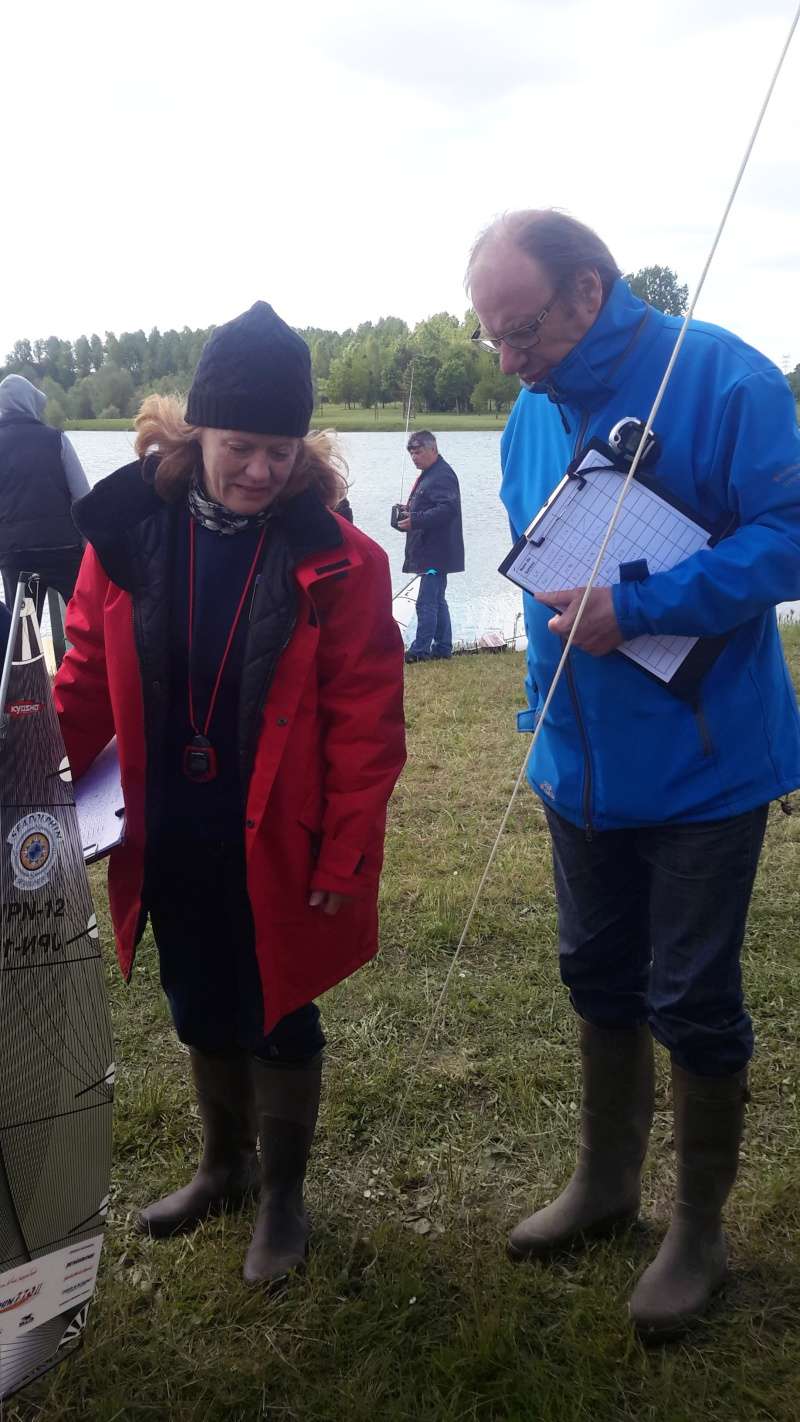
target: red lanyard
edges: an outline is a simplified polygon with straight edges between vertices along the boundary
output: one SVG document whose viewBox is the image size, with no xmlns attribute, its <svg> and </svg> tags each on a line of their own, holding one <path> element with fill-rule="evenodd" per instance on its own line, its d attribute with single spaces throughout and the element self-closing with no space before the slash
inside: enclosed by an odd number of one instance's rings
<svg viewBox="0 0 800 1422">
<path fill-rule="evenodd" d="M 195 553 L 195 520 L 190 517 L 189 548 L 189 604 L 188 627 L 188 699 L 190 724 L 195 734 L 207 737 L 220 685 L 235 634 L 250 587 L 252 583 L 265 538 L 266 526 L 262 530 L 230 630 L 215 681 L 202 734 L 196 725 L 192 686 L 192 671 Z"/>
</svg>

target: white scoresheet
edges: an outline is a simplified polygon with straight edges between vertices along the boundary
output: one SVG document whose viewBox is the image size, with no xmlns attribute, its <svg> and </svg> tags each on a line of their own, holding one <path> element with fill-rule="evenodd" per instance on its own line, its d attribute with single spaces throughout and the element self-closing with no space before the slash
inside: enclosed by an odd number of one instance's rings
<svg viewBox="0 0 800 1422">
<path fill-rule="evenodd" d="M 85 862 L 90 863 L 104 857 L 123 842 L 125 825 L 124 818 L 124 804 L 115 736 L 74 785 L 75 802 Z"/>
<path fill-rule="evenodd" d="M 506 576 L 528 592 L 546 592 L 585 586 L 622 489 L 622 477 L 598 451 L 590 451 L 576 472 L 591 471 L 585 482 L 576 477 L 564 478 L 525 533 L 525 546 L 502 568 Z M 708 544 L 710 533 L 635 479 L 627 491 L 618 522 L 596 579 L 596 586 L 610 586 L 620 581 L 619 565 L 645 559 L 650 573 L 669 570 Z M 643 635 L 620 645 L 619 651 L 666 683 L 670 681 L 698 641 L 696 637 Z"/>
</svg>

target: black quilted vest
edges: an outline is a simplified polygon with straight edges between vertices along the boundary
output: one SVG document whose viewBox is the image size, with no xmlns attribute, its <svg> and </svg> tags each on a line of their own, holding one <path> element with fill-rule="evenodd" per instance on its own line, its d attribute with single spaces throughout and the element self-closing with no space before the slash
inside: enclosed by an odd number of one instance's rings
<svg viewBox="0 0 800 1422">
<path fill-rule="evenodd" d="M 13 415 L 0 419 L 0 557 L 6 553 L 80 546 L 80 539 L 71 517 L 71 499 L 61 459 L 61 434 L 31 417 Z"/>
</svg>

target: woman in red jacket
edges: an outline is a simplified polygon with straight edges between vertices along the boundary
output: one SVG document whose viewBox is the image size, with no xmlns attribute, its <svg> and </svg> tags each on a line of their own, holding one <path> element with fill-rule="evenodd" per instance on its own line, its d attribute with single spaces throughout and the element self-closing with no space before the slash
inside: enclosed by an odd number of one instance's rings
<svg viewBox="0 0 800 1422">
<path fill-rule="evenodd" d="M 121 966 L 127 977 L 149 913 L 159 954 L 161 978 L 180 1038 L 188 1044 L 204 1135 L 203 1157 L 190 1184 L 142 1210 L 139 1227 L 159 1237 L 190 1228 L 215 1211 L 240 1206 L 260 1186 L 260 1206 L 244 1272 L 248 1282 L 270 1282 L 303 1263 L 309 1235 L 302 1186 L 317 1118 L 324 1039 L 314 998 L 370 959 L 377 950 L 377 899 L 387 801 L 403 763 L 402 640 L 392 617 L 387 557 L 371 540 L 330 511 L 346 492 L 327 437 L 307 436 L 312 405 L 309 350 L 264 302 L 214 332 L 201 355 L 184 414 L 177 402 L 149 396 L 137 420 L 139 459 L 99 483 L 76 507 L 76 520 L 88 546 L 66 623 L 71 647 L 58 674 L 56 697 L 73 773 L 77 778 L 116 732 L 126 807 L 126 843 L 112 854 L 109 871 L 110 902 Z"/>
</svg>

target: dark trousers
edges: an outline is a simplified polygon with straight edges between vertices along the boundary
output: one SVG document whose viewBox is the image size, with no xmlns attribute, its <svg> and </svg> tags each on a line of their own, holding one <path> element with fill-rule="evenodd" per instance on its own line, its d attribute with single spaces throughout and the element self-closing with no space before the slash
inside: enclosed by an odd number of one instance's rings
<svg viewBox="0 0 800 1422">
<path fill-rule="evenodd" d="M 417 629 L 414 641 L 409 649 L 409 654 L 421 660 L 431 658 L 446 658 L 452 654 L 452 634 L 449 610 L 446 600 L 447 573 L 428 572 L 421 575 L 416 605 Z"/>
<path fill-rule="evenodd" d="M 242 843 L 207 842 L 169 836 L 150 857 L 147 880 L 148 909 L 159 956 L 161 981 L 180 1040 L 206 1053 L 243 1050 L 266 1059 L 296 1064 L 314 1057 L 325 1045 L 318 1007 L 310 1002 L 282 1019 L 266 1037 L 263 1031 L 263 996 L 255 952 L 252 915 L 247 894 L 244 849 Z"/>
<path fill-rule="evenodd" d="M 697 1075 L 722 1076 L 740 1071 L 753 1055 L 752 1023 L 743 1001 L 740 956 L 750 898 L 766 826 L 767 806 L 722 821 L 654 826 L 594 833 L 593 838 L 545 806 L 551 836 L 558 910 L 561 975 L 578 1015 L 597 1027 L 618 1028 L 645 1022 L 682 1068 Z"/>
<path fill-rule="evenodd" d="M 33 549 L 20 553 L 15 551 L 0 555 L 5 600 L 9 608 L 13 607 L 16 586 L 21 571 L 39 574 L 39 580 L 36 612 L 40 621 L 46 592 L 52 587 L 58 591 L 67 604 L 72 596 L 83 555 L 83 548 L 77 547 L 58 549 Z"/>
</svg>

